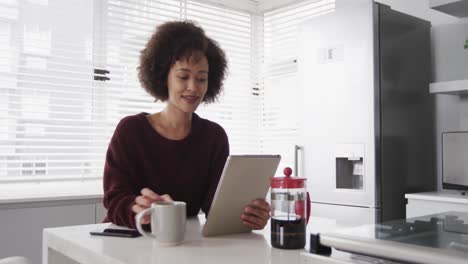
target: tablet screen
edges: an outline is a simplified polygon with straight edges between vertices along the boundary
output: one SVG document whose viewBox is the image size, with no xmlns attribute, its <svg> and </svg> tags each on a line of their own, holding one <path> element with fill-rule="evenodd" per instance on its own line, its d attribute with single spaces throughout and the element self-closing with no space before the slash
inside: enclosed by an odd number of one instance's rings
<svg viewBox="0 0 468 264">
<path fill-rule="evenodd" d="M 213 200 L 208 217 L 202 232 L 204 236 L 211 236 L 228 234 L 246 232 L 250 231 L 251 229 L 243 225 L 240 217 L 244 208 L 253 200 L 259 198 L 265 199 L 269 189 L 270 183 L 270 178 L 274 176 L 281 158 L 281 155 L 232 155 L 228 157 L 215 194 Z"/>
</svg>

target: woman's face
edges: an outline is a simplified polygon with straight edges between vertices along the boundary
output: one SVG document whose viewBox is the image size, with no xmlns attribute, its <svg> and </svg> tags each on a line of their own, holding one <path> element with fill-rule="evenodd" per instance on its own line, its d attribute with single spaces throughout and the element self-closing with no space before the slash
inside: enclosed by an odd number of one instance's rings
<svg viewBox="0 0 468 264">
<path fill-rule="evenodd" d="M 179 110 L 186 113 L 193 113 L 203 100 L 208 88 L 208 61 L 204 55 L 192 56 L 187 60 L 176 61 L 176 62 L 170 69 L 167 82 L 168 86 L 168 92 L 169 96 L 168 103 L 170 107 L 174 107 Z"/>
</svg>

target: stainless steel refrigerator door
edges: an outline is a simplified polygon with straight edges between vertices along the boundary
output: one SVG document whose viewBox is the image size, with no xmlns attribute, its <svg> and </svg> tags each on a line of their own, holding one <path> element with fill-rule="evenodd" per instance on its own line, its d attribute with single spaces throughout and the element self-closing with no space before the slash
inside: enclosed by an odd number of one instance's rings
<svg viewBox="0 0 468 264">
<path fill-rule="evenodd" d="M 404 195 L 408 193 L 431 191 L 436 189 L 436 180 L 434 171 L 435 143 L 434 131 L 433 102 L 434 97 L 428 92 L 431 73 L 430 50 L 430 22 L 393 10 L 387 6 L 377 5 L 379 21 L 379 41 L 378 52 L 380 59 L 379 83 L 378 95 L 380 111 L 380 117 L 378 131 L 379 146 L 376 157 L 377 186 L 381 186 L 380 201 L 382 212 L 382 221 L 404 218 L 406 201 Z"/>
<path fill-rule="evenodd" d="M 352 7 L 342 7 L 337 1 L 337 10 L 333 13 L 323 15 L 302 24 L 299 40 L 301 44 L 300 56 L 298 61 L 299 73 L 299 82 L 303 91 L 303 104 L 302 129 L 300 139 L 303 150 L 303 161 L 302 168 L 307 179 L 311 200 L 316 202 L 372 208 L 376 207 L 375 196 L 375 178 L 374 89 L 374 72 L 373 1 L 353 1 Z"/>
</svg>

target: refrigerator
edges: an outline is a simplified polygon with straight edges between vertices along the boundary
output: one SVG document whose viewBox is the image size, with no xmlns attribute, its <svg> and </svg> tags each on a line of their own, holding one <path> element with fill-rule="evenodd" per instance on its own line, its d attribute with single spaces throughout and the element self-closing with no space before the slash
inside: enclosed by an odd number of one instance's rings
<svg viewBox="0 0 468 264">
<path fill-rule="evenodd" d="M 337 0 L 334 12 L 312 18 L 300 25 L 298 68 L 300 89 L 302 93 L 300 135 L 298 141 L 301 150 L 297 167 L 300 175 L 307 178 L 307 187 L 310 194 L 312 216 L 334 218 L 344 224 L 352 225 L 378 223 L 389 220 L 405 218 L 405 194 L 436 190 L 433 103 L 433 99 L 429 93 L 429 85 L 431 77 L 430 22 L 393 10 L 388 6 L 366 0 Z"/>
</svg>

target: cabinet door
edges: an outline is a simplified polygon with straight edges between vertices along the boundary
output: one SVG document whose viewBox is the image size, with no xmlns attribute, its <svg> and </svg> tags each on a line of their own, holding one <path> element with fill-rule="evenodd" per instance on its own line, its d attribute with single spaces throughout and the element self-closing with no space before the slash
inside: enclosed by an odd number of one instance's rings
<svg viewBox="0 0 468 264">
<path fill-rule="evenodd" d="M 95 224 L 95 203 L 90 204 L 61 206 L 43 206 L 32 208 L 6 209 L 0 209 L 0 216 L 1 221 L 0 230 L 0 259 L 5 257 L 18 255 L 30 258 L 33 263 L 41 263 L 42 231 L 44 228 L 76 225 L 91 224 Z"/>
<path fill-rule="evenodd" d="M 104 203 L 96 203 L 96 218 L 95 223 L 102 223 L 102 222 L 107 215 L 107 211 L 103 204 Z"/>
</svg>

